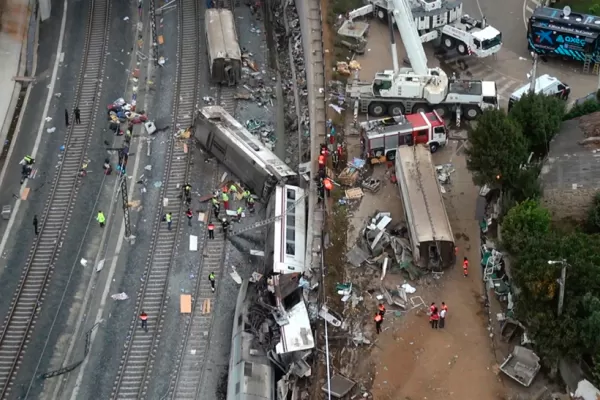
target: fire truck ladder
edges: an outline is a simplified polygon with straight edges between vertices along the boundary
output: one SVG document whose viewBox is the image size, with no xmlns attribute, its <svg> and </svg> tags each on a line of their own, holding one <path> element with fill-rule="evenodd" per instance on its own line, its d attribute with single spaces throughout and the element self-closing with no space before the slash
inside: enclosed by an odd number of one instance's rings
<svg viewBox="0 0 600 400">
<path fill-rule="evenodd" d="M 240 234 L 254 229 L 260 227 L 264 226 L 277 221 L 284 217 L 290 212 L 308 196 L 308 192 L 303 195 L 292 204 L 288 206 L 288 208 L 280 215 L 256 222 L 246 227 L 240 229 L 228 234 L 229 237 L 235 236 Z"/>
<path fill-rule="evenodd" d="M 443 263 L 442 256 L 440 249 L 438 240 L 436 239 L 437 235 L 435 230 L 435 226 L 432 219 L 429 204 L 426 193 L 423 187 L 422 179 L 422 175 L 420 169 L 420 162 L 419 158 L 415 155 L 415 163 L 418 182 L 419 188 L 423 195 L 423 199 L 432 233 L 433 239 L 435 243 L 437 252 L 440 259 L 440 265 L 444 264 Z M 413 152 L 416 153 L 416 146 L 413 147 Z"/>
</svg>

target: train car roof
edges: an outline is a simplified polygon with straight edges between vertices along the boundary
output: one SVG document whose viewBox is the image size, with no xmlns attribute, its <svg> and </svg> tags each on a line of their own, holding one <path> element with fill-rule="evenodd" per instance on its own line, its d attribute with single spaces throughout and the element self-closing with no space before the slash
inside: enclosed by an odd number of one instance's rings
<svg viewBox="0 0 600 400">
<path fill-rule="evenodd" d="M 207 106 L 200 110 L 202 116 L 208 121 L 218 128 L 221 133 L 229 138 L 236 146 L 242 150 L 257 164 L 275 176 L 279 180 L 298 175 L 285 162 L 280 159 L 259 140 L 246 129 L 234 118 L 220 106 Z"/>
<path fill-rule="evenodd" d="M 600 31 L 600 17 L 593 15 L 584 14 L 572 12 L 566 17 L 564 14 L 564 10 L 548 7 L 537 7 L 530 18 L 533 20 L 560 22 L 560 27 L 570 26 L 574 31 L 579 30 L 585 31 L 587 30 Z"/>
<path fill-rule="evenodd" d="M 206 32 L 208 42 L 209 50 L 213 59 L 225 58 L 241 60 L 241 52 L 235 24 L 235 18 L 232 12 L 226 9 L 207 9 L 205 15 Z"/>
</svg>

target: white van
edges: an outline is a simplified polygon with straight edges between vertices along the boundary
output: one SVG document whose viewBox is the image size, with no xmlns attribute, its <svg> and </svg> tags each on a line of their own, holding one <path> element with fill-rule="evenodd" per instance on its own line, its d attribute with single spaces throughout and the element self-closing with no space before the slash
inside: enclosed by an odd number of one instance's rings
<svg viewBox="0 0 600 400">
<path fill-rule="evenodd" d="M 568 85 L 564 84 L 556 78 L 546 74 L 537 78 L 535 82 L 535 93 L 541 93 L 545 95 L 558 97 L 563 100 L 567 100 L 570 94 L 570 88 Z M 529 83 L 521 87 L 511 94 L 508 105 L 508 110 L 510 110 L 514 104 L 516 102 L 525 94 L 529 92 L 530 88 L 530 83 Z"/>
</svg>

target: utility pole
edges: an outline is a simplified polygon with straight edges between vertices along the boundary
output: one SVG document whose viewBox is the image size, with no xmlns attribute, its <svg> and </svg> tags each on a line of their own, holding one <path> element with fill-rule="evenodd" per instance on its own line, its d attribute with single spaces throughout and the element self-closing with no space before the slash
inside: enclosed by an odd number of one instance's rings
<svg viewBox="0 0 600 400">
<path fill-rule="evenodd" d="M 530 85 L 529 92 L 532 94 L 536 93 L 535 92 L 535 85 L 537 72 L 538 54 L 534 52 L 531 53 L 531 54 L 533 58 L 533 65 L 532 69 L 530 73 Z"/>
<path fill-rule="evenodd" d="M 122 204 L 124 216 L 125 230 L 125 234 L 124 239 L 133 243 L 135 236 L 132 235 L 131 230 L 129 210 L 128 190 L 127 185 L 127 176 L 124 172 L 121 177 L 121 185 L 120 189 L 122 197 Z"/>
<path fill-rule="evenodd" d="M 559 316 L 561 316 L 563 310 L 565 290 L 566 278 L 566 271 L 568 264 L 566 260 L 549 260 L 548 263 L 549 265 L 560 264 L 562 265 L 561 276 L 559 280 L 557 280 L 560 286 L 559 291 L 558 307 L 557 314 Z"/>
</svg>

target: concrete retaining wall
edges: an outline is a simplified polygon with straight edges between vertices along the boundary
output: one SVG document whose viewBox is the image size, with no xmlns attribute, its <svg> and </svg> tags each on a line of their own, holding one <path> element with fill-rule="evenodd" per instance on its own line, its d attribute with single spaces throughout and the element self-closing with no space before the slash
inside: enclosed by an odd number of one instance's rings
<svg viewBox="0 0 600 400">
<path fill-rule="evenodd" d="M 317 157 L 319 150 L 319 144 L 325 136 L 326 131 L 325 94 L 325 72 L 322 27 L 323 22 L 320 4 L 319 0 L 295 0 L 296 7 L 299 15 L 306 66 L 311 142 L 311 177 L 316 176 L 317 166 Z M 317 205 L 316 183 L 311 180 L 310 184 L 309 205 L 309 214 L 307 234 L 307 247 L 306 260 L 310 260 L 310 266 L 316 270 L 320 269 L 320 260 L 319 256 L 321 249 L 324 214 L 322 209 Z"/>
</svg>

